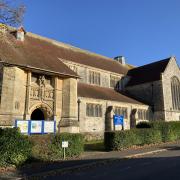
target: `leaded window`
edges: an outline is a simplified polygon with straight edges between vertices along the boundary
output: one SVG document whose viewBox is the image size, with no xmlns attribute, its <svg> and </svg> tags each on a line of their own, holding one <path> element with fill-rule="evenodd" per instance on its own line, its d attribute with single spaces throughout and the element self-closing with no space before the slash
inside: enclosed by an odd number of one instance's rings
<svg viewBox="0 0 180 180">
<path fill-rule="evenodd" d="M 88 103 L 86 105 L 86 116 L 91 117 L 102 117 L 102 105 L 98 104 Z"/>
<path fill-rule="evenodd" d="M 120 78 L 116 76 L 110 75 L 110 87 L 115 88 Z"/>
<path fill-rule="evenodd" d="M 177 77 L 174 76 L 171 80 L 171 87 L 172 101 L 172 106 L 174 110 L 180 110 L 180 83 Z"/>
<path fill-rule="evenodd" d="M 115 114 L 118 115 L 123 115 L 123 116 L 126 120 L 127 118 L 128 114 L 127 116 L 128 112 L 127 114 L 127 108 L 125 107 L 115 107 L 114 110 Z"/>
<path fill-rule="evenodd" d="M 100 85 L 100 73 L 98 72 L 93 71 L 89 71 L 89 83 L 92 84 Z"/>
<path fill-rule="evenodd" d="M 149 111 L 147 110 L 142 109 L 138 109 L 138 119 L 141 120 L 149 120 Z"/>
</svg>

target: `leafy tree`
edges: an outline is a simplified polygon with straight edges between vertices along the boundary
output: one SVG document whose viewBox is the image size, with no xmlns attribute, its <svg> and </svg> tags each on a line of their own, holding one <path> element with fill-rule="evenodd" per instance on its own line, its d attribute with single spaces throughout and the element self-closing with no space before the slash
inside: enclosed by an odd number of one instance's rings
<svg viewBox="0 0 180 180">
<path fill-rule="evenodd" d="M 25 10 L 25 6 L 22 4 L 19 5 L 17 2 L 18 1 L 12 0 L 8 0 L 10 1 L 4 0 L 0 0 L 0 23 L 5 24 L 12 26 L 17 26 L 21 24 L 23 19 L 23 17 Z"/>
</svg>

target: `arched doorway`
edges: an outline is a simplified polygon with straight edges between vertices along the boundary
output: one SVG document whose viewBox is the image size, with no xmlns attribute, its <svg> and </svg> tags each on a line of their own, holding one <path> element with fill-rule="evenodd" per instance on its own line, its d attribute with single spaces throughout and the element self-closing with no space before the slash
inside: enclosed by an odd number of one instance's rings
<svg viewBox="0 0 180 180">
<path fill-rule="evenodd" d="M 31 120 L 45 120 L 45 117 L 43 111 L 39 108 L 37 109 L 36 109 L 32 112 L 31 116 Z"/>
</svg>

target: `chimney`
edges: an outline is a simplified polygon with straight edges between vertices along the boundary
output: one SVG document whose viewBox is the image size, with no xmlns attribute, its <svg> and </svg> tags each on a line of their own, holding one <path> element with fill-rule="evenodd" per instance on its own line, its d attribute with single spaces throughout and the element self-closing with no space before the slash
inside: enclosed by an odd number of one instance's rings
<svg viewBox="0 0 180 180">
<path fill-rule="evenodd" d="M 122 64 L 122 65 L 126 65 L 126 61 L 124 56 L 118 56 L 113 59 L 115 60 Z"/>
<path fill-rule="evenodd" d="M 17 40 L 22 41 L 24 41 L 24 37 L 26 33 L 25 29 L 24 29 L 22 26 L 18 28 L 16 32 L 16 36 Z"/>
</svg>

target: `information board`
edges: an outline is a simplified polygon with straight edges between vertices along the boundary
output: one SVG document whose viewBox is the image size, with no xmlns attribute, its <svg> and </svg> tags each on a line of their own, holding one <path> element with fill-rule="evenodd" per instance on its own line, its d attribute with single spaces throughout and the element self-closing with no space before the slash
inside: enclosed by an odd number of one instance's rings
<svg viewBox="0 0 180 180">
<path fill-rule="evenodd" d="M 18 127 L 20 129 L 21 133 L 23 133 L 24 135 L 24 133 L 27 134 L 28 134 L 28 131 L 29 121 L 25 120 L 19 120 L 15 122 L 15 127 Z"/>
<path fill-rule="evenodd" d="M 56 131 L 56 121 L 37 120 L 15 120 L 15 127 L 18 127 L 20 129 L 21 133 L 30 134 L 38 134 L 55 133 Z"/>
</svg>

